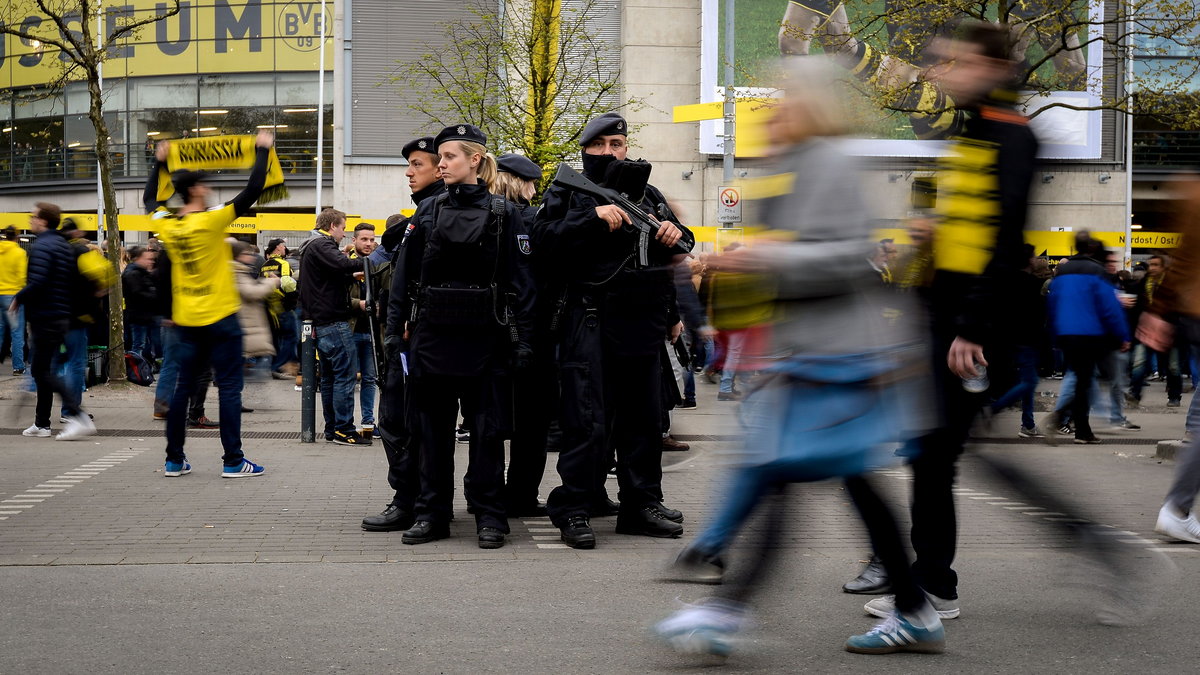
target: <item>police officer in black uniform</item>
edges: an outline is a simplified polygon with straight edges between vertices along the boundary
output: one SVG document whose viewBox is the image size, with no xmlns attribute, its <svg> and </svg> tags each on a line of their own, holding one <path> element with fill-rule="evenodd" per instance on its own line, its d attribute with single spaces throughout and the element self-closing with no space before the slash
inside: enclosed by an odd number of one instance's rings
<svg viewBox="0 0 1200 675">
<path fill-rule="evenodd" d="M 642 190 L 642 194 L 627 194 L 650 214 L 661 214 L 661 226 L 646 251 L 639 251 L 639 236 L 627 214 L 617 206 L 600 204 L 588 196 L 552 185 L 546 192 L 534 226 L 534 247 L 550 262 L 552 275 L 566 288 L 554 322 L 558 330 L 558 360 L 562 400 L 562 446 L 557 467 L 563 483 L 548 496 L 547 510 L 568 546 L 593 549 L 596 540 L 588 518 L 589 508 L 604 500 L 603 483 L 612 449 L 616 449 L 620 504 L 616 529 L 617 533 L 674 538 L 682 535 L 682 514 L 661 504 L 661 353 L 663 341 L 680 329 L 671 270 L 673 247 L 686 232 L 671 214 L 660 191 L 643 183 L 642 187 L 606 185 L 619 191 Z M 646 162 L 627 162 L 627 124 L 621 116 L 610 112 L 591 121 L 581 134 L 583 173 L 594 182 L 604 184 L 639 168 L 649 173 Z"/>
<path fill-rule="evenodd" d="M 407 419 L 404 370 L 399 351 L 389 350 L 387 366 L 383 375 L 376 430 L 382 441 L 388 463 L 388 483 L 395 492 L 392 501 L 380 514 L 363 518 L 362 528 L 367 531 L 403 531 L 414 524 L 414 505 L 419 489 L 417 444 Z M 405 173 L 414 203 L 419 207 L 424 201 L 446 191 L 437 166 L 440 159 L 434 150 L 435 139 L 428 136 L 412 140 L 402 148 L 402 154 L 409 164 Z M 381 256 L 372 255 L 373 262 L 382 256 L 384 264 L 394 265 L 394 256 L 411 218 L 402 217 L 395 220 L 381 236 Z M 382 306 L 387 313 L 380 319 L 385 328 L 385 336 L 402 337 L 406 316 L 396 316 L 401 312 L 391 311 L 392 297 Z M 377 287 L 377 292 L 390 290 Z"/>
<path fill-rule="evenodd" d="M 486 152 L 486 136 L 473 125 L 462 124 L 445 128 L 434 140 L 446 193 L 422 203 L 408 225 L 398 248 L 391 292 L 397 321 L 408 317 L 405 333 L 384 338 L 390 352 L 407 348 L 412 416 L 420 446 L 420 493 L 415 504 L 416 523 L 401 536 L 404 544 L 420 544 L 449 536 L 453 490 L 454 429 L 459 401 L 472 426 L 465 496 L 475 517 L 480 548 L 500 548 L 509 532 L 504 502 L 504 435 L 510 432 L 512 400 L 503 394 L 511 389 L 511 372 L 528 370 L 533 359 L 530 344 L 534 291 L 528 263 L 532 249 L 519 208 L 490 192 L 497 172 L 494 158 Z"/>
<path fill-rule="evenodd" d="M 509 517 L 538 517 L 546 515 L 545 506 L 538 498 L 539 487 L 545 471 L 547 436 L 552 418 L 556 416 L 559 398 L 554 358 L 554 346 L 549 327 L 555 304 L 560 294 L 550 283 L 542 261 L 536 253 L 531 258 L 531 269 L 536 288 L 531 346 L 533 353 L 533 365 L 514 382 L 514 399 L 518 402 L 514 410 L 514 423 L 505 488 L 505 499 Z M 542 169 L 527 157 L 516 154 L 503 154 L 496 159 L 500 173 L 498 192 L 520 208 L 527 228 L 531 231 L 538 209 L 529 202 L 536 193 L 536 181 L 542 177 Z"/>
</svg>

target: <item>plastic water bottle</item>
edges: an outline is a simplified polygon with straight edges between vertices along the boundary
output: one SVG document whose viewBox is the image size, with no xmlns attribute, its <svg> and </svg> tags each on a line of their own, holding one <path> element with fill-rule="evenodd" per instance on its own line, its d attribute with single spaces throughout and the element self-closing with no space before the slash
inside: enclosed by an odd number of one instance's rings
<svg viewBox="0 0 1200 675">
<path fill-rule="evenodd" d="M 990 383 L 986 367 L 977 361 L 973 364 L 978 374 L 974 377 L 966 377 L 962 378 L 962 386 L 964 390 L 970 393 L 982 393 L 988 390 Z"/>
</svg>

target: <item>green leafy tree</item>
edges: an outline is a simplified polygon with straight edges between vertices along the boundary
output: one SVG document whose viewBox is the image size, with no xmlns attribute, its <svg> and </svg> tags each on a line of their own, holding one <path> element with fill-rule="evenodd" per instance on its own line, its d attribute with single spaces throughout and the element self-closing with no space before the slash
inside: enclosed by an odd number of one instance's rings
<svg viewBox="0 0 1200 675">
<path fill-rule="evenodd" d="M 95 148 L 103 197 L 105 222 L 101 224 L 106 237 L 106 255 L 118 274 L 121 242 L 115 190 L 112 180 L 112 158 L 109 151 L 109 130 L 103 114 L 103 93 L 101 87 L 101 65 L 115 53 L 116 48 L 137 35 L 140 29 L 179 13 L 181 9 L 180 0 L 166 0 L 156 11 L 139 16 L 119 7 L 103 7 L 103 0 L 7 0 L 7 12 L 0 16 L 0 34 L 14 35 L 40 54 L 43 62 L 55 64 L 58 76 L 44 87 L 44 95 L 57 95 L 68 82 L 86 81 L 89 97 L 88 117 L 95 131 Z M 125 380 L 123 306 L 121 287 L 119 282 L 110 290 L 108 371 L 111 379 Z M 26 17 L 41 17 L 41 22 L 16 22 Z"/>
<path fill-rule="evenodd" d="M 440 25 L 441 34 L 423 47 L 415 58 L 401 63 L 391 82 L 417 98 L 408 107 L 439 126 L 467 121 L 482 128 L 494 150 L 520 152 L 551 173 L 558 163 L 577 157 L 579 136 L 585 123 L 596 115 L 615 110 L 639 108 L 639 99 L 619 100 L 620 72 L 615 48 L 596 35 L 594 16 L 607 8 L 596 0 L 582 0 L 565 4 L 560 0 L 517 0 L 487 7 L 474 4 L 466 17 Z"/>
</svg>

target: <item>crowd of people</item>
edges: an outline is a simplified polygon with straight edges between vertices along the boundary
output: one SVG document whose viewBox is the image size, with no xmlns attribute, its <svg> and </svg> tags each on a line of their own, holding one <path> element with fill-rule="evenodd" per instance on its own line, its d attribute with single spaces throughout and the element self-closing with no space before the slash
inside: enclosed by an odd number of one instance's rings
<svg viewBox="0 0 1200 675">
<path fill-rule="evenodd" d="M 934 211 L 913 214 L 909 249 L 875 238 L 854 165 L 834 138 L 849 131 L 832 72 L 813 56 L 794 62 L 768 130 L 783 190 L 758 198 L 759 218 L 776 237 L 767 245 L 737 242 L 706 256 L 693 251 L 694 238 L 667 197 L 650 183 L 651 163 L 630 158 L 628 122 L 616 112 L 590 119 L 579 136 L 583 187 L 555 180 L 537 199 L 536 184 L 548 170 L 519 155 L 492 155 L 484 132 L 466 122 L 408 142 L 403 149 L 415 214 L 390 216 L 381 232 L 330 207 L 317 214 L 311 235 L 293 252 L 278 238 L 261 250 L 226 237 L 225 229 L 261 195 L 273 136 L 261 131 L 247 187 L 227 203 L 213 207 L 207 173 L 182 169 L 169 174 L 180 207 L 159 200 L 157 168 L 168 158 L 169 142 L 159 143 L 144 197 L 156 236 L 147 247 L 132 247 L 121 279 L 130 351 L 159 368 L 153 416 L 166 421 L 165 477 L 180 477 L 193 471 L 185 451 L 187 428 L 219 428 L 225 478 L 259 477 L 267 472 L 241 450 L 242 390 L 248 363 L 262 363 L 288 383 L 298 374 L 300 321 L 312 322 L 326 441 L 345 446 L 383 444 L 393 496 L 383 511 L 361 520 L 364 531 L 397 533 L 408 546 L 450 537 L 456 440 L 468 444 L 464 492 L 481 549 L 504 547 L 511 517 L 548 516 L 570 548 L 591 549 L 599 545 L 592 519 L 615 516 L 619 535 L 681 538 L 686 514 L 669 506 L 663 490 L 662 452 L 687 447 L 670 436 L 672 408 L 696 408 L 696 375 L 719 384 L 713 406 L 740 400 L 747 438 L 714 514 L 673 563 L 668 574 L 679 581 L 726 584 L 719 596 L 687 607 L 655 626 L 659 636 L 675 648 L 725 654 L 774 560 L 788 484 L 841 478 L 870 535 L 875 556 L 848 592 L 883 593 L 863 608 L 884 621 L 844 645 L 852 653 L 941 652 L 946 637 L 942 622 L 959 616 L 954 485 L 958 462 L 975 421 L 1011 405 L 1022 405 L 1021 437 L 1041 437 L 1031 408 L 1041 362 L 1068 372 L 1049 426 L 1087 444 L 1098 442 L 1088 420 L 1093 404 L 1106 399 L 1110 424 L 1133 431 L 1122 402 L 1140 398 L 1152 359 L 1168 378 L 1168 405 L 1180 405 L 1182 349 L 1200 339 L 1194 286 L 1197 240 L 1187 239 L 1175 262 L 1151 257 L 1144 273 L 1124 279 L 1114 255 L 1085 233 L 1053 271 L 1022 241 L 1038 142 L 1016 107 L 1007 30 L 988 24 L 966 24 L 954 37 L 938 40 L 939 82 L 968 115 L 939 178 L 942 191 Z M 59 352 L 110 280 L 93 272 L 94 294 L 67 292 L 89 247 L 75 242 L 56 206 L 39 202 L 29 219 L 36 238 L 23 285 L 0 273 L 0 296 L 28 322 L 38 409 L 26 436 L 50 436 L 51 396 L 61 395 L 64 441 L 96 432 L 75 387 L 59 377 Z M 1102 622 L 1126 621 L 1133 576 L 1120 543 L 1014 463 L 983 454 L 980 463 L 1035 504 L 1052 504 L 1066 530 L 1123 582 L 1107 595 Z M 1200 484 L 1200 436 L 1193 435 L 1157 527 L 1174 537 L 1200 542 L 1192 501 Z M 891 510 L 871 486 L 870 471 L 903 459 L 912 466 L 912 564 Z M 769 524 L 743 577 L 727 581 L 726 564 L 736 532 L 763 502 Z M 557 449 L 558 484 L 540 499 L 548 446 Z M 219 420 L 203 414 L 210 383 L 218 388 Z M 605 488 L 610 473 L 617 478 L 616 500 Z M 14 254 L 0 242 L 0 264 Z"/>
</svg>

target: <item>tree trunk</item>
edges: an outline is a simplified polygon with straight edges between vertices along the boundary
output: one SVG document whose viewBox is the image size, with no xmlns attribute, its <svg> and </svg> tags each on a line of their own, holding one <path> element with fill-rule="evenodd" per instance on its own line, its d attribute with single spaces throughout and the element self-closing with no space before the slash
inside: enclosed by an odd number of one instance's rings
<svg viewBox="0 0 1200 675">
<path fill-rule="evenodd" d="M 97 224 L 98 232 L 103 232 L 106 238 L 105 253 L 116 274 L 116 282 L 109 291 L 108 342 L 108 372 L 110 380 L 123 381 L 126 377 L 123 314 L 123 297 L 120 270 L 121 233 L 119 228 L 115 189 L 112 182 L 112 160 L 108 150 L 109 133 L 103 115 L 99 71 L 95 68 L 88 67 L 87 74 L 90 104 L 89 116 L 96 134 L 95 148 L 98 159 L 100 185 L 102 189 L 104 208 L 104 222 Z"/>
</svg>

